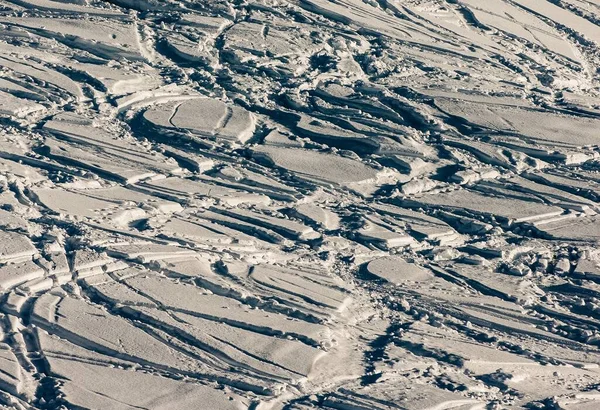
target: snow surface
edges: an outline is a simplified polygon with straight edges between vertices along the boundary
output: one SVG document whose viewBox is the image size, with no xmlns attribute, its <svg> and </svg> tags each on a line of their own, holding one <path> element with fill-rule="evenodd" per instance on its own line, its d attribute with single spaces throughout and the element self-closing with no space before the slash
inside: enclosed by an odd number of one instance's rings
<svg viewBox="0 0 600 410">
<path fill-rule="evenodd" d="M 0 0 L 0 407 L 10 409 L 127 409 L 370 410 L 599 409 L 600 401 L 600 2 L 593 0 Z"/>
</svg>

